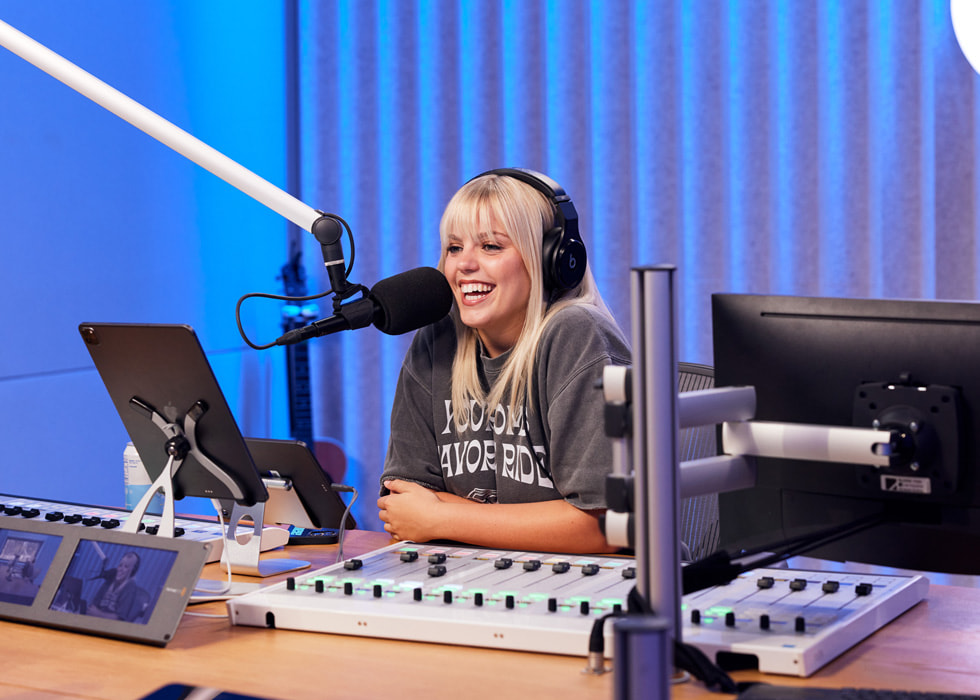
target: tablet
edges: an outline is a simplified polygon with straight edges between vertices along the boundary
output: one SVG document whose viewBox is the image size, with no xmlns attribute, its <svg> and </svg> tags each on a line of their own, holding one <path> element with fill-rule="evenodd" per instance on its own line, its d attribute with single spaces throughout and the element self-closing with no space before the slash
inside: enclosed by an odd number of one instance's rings
<svg viewBox="0 0 980 700">
<path fill-rule="evenodd" d="M 193 451 L 187 454 L 174 479 L 174 498 L 189 496 L 238 501 L 247 507 L 266 500 L 268 495 L 206 356 L 193 329 L 188 325 L 132 323 L 87 323 L 80 324 L 79 332 L 151 480 L 155 481 L 168 463 L 168 436 L 140 406 L 155 410 L 166 421 L 182 428 L 193 418 L 196 442 L 202 452 L 234 481 L 242 491 L 238 499 L 225 483 L 195 458 Z"/>
<path fill-rule="evenodd" d="M 245 438 L 246 445 L 257 468 L 266 482 L 269 494 L 264 515 L 266 523 L 288 524 L 308 528 L 339 528 L 347 507 L 338 492 L 333 489 L 331 482 L 312 452 L 304 442 L 297 440 L 283 440 L 256 438 Z M 357 528 L 353 517 L 348 513 L 345 526 L 346 530 Z M 275 484 L 278 477 L 286 483 L 278 488 Z"/>
</svg>

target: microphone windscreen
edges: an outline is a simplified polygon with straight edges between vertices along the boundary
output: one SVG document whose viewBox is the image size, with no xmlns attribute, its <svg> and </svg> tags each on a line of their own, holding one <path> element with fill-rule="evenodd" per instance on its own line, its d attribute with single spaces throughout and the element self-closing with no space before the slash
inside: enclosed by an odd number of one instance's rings
<svg viewBox="0 0 980 700">
<path fill-rule="evenodd" d="M 435 322 L 447 315 L 453 302 L 452 290 L 443 274 L 434 268 L 424 267 L 410 270 L 379 281 L 369 292 L 376 305 L 373 324 L 385 334 L 396 335 L 415 330 Z"/>
</svg>

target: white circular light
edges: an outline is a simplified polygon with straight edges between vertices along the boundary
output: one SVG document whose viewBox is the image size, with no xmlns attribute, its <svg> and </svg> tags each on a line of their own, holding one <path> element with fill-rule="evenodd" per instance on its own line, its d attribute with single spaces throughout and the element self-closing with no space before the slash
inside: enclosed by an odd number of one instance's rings
<svg viewBox="0 0 980 700">
<path fill-rule="evenodd" d="M 950 8 L 952 23 L 955 35 L 962 51 L 974 70 L 980 74 L 980 0 L 951 0 Z"/>
</svg>

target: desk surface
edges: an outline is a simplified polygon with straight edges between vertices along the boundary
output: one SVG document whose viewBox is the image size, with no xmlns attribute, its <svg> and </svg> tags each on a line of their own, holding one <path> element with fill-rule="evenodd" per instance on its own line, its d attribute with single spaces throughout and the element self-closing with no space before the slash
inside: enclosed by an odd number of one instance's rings
<svg viewBox="0 0 980 700">
<path fill-rule="evenodd" d="M 0 697 L 136 699 L 165 684 L 177 682 L 275 698 L 319 697 L 342 698 L 445 698 L 466 687 L 467 698 L 535 697 L 612 698 L 612 674 L 597 676 L 583 674 L 584 658 L 231 626 L 225 618 L 185 615 L 172 642 L 165 649 L 9 622 L 0 622 Z M 927 599 L 808 679 L 764 675 L 745 671 L 732 674 L 737 680 L 763 679 L 776 684 L 804 684 L 824 686 L 869 686 L 976 693 L 980 685 L 980 589 L 933 585 Z M 290 548 L 265 555 L 308 559 L 318 568 L 334 562 L 336 546 Z M 387 534 L 353 531 L 345 544 L 345 556 L 355 556 L 388 544 Z M 698 682 L 688 682 L 674 687 L 673 698 L 731 697 L 707 693 Z M 224 615 L 223 603 L 191 606 L 188 611 Z M 207 578 L 221 578 L 222 572 L 215 564 L 204 571 Z"/>
</svg>

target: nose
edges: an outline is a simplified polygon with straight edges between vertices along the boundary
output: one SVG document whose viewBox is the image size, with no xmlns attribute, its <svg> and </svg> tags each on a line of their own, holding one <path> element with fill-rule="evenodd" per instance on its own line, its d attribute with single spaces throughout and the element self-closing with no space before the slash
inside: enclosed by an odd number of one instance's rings
<svg viewBox="0 0 980 700">
<path fill-rule="evenodd" d="M 456 263 L 458 268 L 462 270 L 475 270 L 478 266 L 477 256 L 475 254 L 475 246 L 467 242 L 456 256 Z"/>
</svg>

